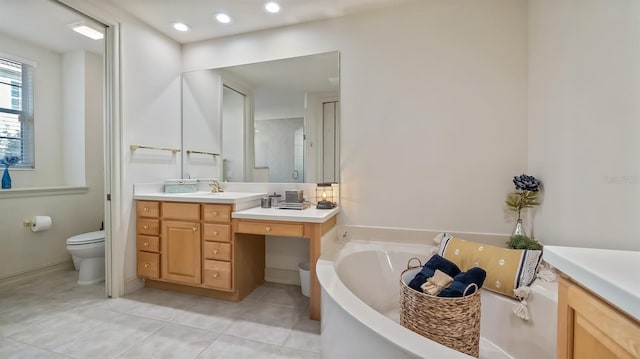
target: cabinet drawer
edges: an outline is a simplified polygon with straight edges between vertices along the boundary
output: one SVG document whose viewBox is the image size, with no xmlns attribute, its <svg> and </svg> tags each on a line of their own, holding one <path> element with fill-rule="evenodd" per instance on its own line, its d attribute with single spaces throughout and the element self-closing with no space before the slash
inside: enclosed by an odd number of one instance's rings
<svg viewBox="0 0 640 359">
<path fill-rule="evenodd" d="M 231 242 L 231 232 L 230 225 L 222 224 L 216 224 L 204 223 L 203 239 L 206 241 Z"/>
<path fill-rule="evenodd" d="M 137 233 L 147 235 L 160 235 L 160 221 L 156 219 L 145 219 L 141 218 L 137 220 Z"/>
<path fill-rule="evenodd" d="M 304 224 L 297 224 L 266 222 L 240 221 L 238 223 L 238 232 L 243 233 L 270 235 L 280 236 L 303 237 L 304 233 Z"/>
<path fill-rule="evenodd" d="M 218 222 L 230 222 L 231 218 L 231 206 L 227 205 L 204 204 L 203 207 L 203 218 L 205 221 Z"/>
<path fill-rule="evenodd" d="M 160 252 L 160 246 L 159 237 L 155 236 L 141 235 L 136 235 L 136 242 L 137 250 L 139 251 L 156 252 Z"/>
<path fill-rule="evenodd" d="M 204 249 L 203 254 L 204 258 L 217 260 L 230 261 L 231 259 L 231 243 L 204 242 Z"/>
<path fill-rule="evenodd" d="M 162 217 L 168 219 L 173 219 L 192 220 L 196 221 L 200 220 L 200 204 L 194 203 L 186 203 L 166 202 L 162 202 Z"/>
<path fill-rule="evenodd" d="M 159 268 L 160 258 L 160 254 L 147 252 L 137 251 L 137 276 L 145 278 L 158 279 L 160 271 Z"/>
<path fill-rule="evenodd" d="M 147 217 L 158 218 L 160 213 L 160 209 L 159 202 L 151 201 L 136 201 L 136 213 L 138 217 Z"/>
<path fill-rule="evenodd" d="M 213 260 L 204 260 L 203 280 L 203 284 L 209 287 L 214 287 L 220 289 L 227 290 L 231 290 L 231 263 Z"/>
</svg>

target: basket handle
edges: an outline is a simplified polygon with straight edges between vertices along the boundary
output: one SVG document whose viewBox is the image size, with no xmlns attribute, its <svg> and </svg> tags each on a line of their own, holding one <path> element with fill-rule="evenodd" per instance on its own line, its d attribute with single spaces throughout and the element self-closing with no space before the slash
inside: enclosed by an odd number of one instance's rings
<svg viewBox="0 0 640 359">
<path fill-rule="evenodd" d="M 422 264 L 419 258 L 415 257 L 413 257 L 409 259 L 407 263 L 407 269 L 411 269 L 419 267 L 422 267 Z M 418 261 L 419 265 L 417 266 L 411 266 L 411 261 L 414 260 Z"/>
<path fill-rule="evenodd" d="M 478 291 L 478 287 L 476 283 L 472 283 L 468 285 L 465 289 L 463 293 L 463 297 L 466 296 L 467 296 L 467 292 L 470 288 L 475 287 L 475 291 L 473 292 Z"/>
</svg>

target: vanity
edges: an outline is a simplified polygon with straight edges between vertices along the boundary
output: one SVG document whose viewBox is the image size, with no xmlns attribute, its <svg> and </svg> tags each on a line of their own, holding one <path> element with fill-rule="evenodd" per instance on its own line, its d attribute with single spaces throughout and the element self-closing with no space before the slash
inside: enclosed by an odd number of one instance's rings
<svg viewBox="0 0 640 359">
<path fill-rule="evenodd" d="M 320 255 L 321 237 L 336 225 L 336 216 L 340 209 L 319 210 L 314 207 L 301 210 L 291 210 L 259 207 L 260 199 L 267 193 L 226 192 L 216 193 L 204 192 L 190 193 L 167 193 L 161 192 L 135 194 L 136 206 L 136 241 L 137 275 L 145 280 L 144 286 L 209 296 L 225 300 L 240 301 L 265 281 L 265 235 L 306 238 L 310 241 L 309 254 L 310 263 L 315 263 Z M 315 272 L 315 265 L 310 265 L 310 319 L 320 320 L 320 289 Z"/>
<path fill-rule="evenodd" d="M 615 250 L 549 246 L 544 247 L 544 259 L 561 272 L 558 290 L 558 325 L 557 358 L 594 359 L 623 358 L 640 358 L 640 287 L 637 276 L 640 271 L 640 252 Z"/>
</svg>

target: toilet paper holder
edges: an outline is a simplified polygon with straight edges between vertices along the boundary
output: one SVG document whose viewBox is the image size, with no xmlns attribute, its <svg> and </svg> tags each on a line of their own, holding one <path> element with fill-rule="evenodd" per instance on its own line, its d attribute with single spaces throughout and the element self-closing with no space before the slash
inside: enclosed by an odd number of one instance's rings
<svg viewBox="0 0 640 359">
<path fill-rule="evenodd" d="M 51 217 L 47 216 L 35 216 L 31 218 L 23 221 L 23 226 L 26 228 L 30 228 L 34 232 L 44 231 L 50 229 L 52 222 Z"/>
</svg>

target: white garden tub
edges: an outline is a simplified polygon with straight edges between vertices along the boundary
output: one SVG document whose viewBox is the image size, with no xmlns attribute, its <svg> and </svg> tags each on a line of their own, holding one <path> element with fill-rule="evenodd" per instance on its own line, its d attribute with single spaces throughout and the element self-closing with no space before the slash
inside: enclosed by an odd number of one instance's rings
<svg viewBox="0 0 640 359">
<path fill-rule="evenodd" d="M 414 333 L 399 324 L 399 282 L 402 271 L 406 269 L 407 261 L 412 257 L 419 257 L 423 263 L 431 256 L 432 246 L 353 240 L 344 246 L 334 258 L 321 258 L 317 264 L 317 273 L 322 289 L 321 333 L 323 358 L 427 358 L 442 359 L 471 357 L 443 346 Z M 512 314 L 512 308 L 517 302 L 513 299 L 486 290 L 482 291 L 480 358 L 485 359 L 550 359 L 555 357 L 557 311 L 556 306 L 557 284 L 538 281 L 533 283 L 528 302 L 531 320 L 525 321 Z"/>
</svg>

